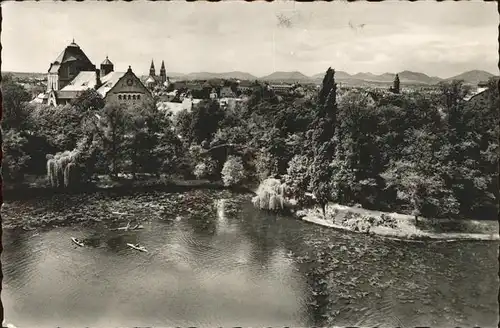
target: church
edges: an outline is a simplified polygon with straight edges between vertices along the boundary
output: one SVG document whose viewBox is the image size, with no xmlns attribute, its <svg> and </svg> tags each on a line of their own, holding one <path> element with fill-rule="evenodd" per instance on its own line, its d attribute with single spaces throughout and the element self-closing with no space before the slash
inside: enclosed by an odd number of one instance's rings
<svg viewBox="0 0 500 328">
<path fill-rule="evenodd" d="M 48 104 L 53 106 L 64 105 L 69 103 L 76 98 L 84 91 L 91 88 L 95 89 L 106 101 L 114 101 L 130 103 L 138 103 L 152 96 L 150 92 L 133 72 L 130 66 L 126 72 L 115 72 L 113 64 L 107 56 L 98 69 L 92 63 L 80 47 L 73 41 L 63 51 L 50 66 L 47 75 L 47 89 L 45 94 L 41 97 L 42 103 Z"/>
<path fill-rule="evenodd" d="M 160 70 L 160 74 L 158 77 L 156 74 L 155 68 L 153 60 L 152 59 L 149 74 L 149 75 L 145 83 L 148 88 L 152 89 L 156 87 L 168 87 L 169 83 L 169 79 L 166 72 L 164 61 L 163 60 L 161 66 Z"/>
</svg>

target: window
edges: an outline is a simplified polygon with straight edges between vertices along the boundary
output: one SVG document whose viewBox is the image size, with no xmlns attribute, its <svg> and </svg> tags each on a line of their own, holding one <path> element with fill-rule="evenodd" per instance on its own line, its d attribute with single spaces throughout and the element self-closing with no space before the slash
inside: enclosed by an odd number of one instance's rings
<svg viewBox="0 0 500 328">
<path fill-rule="evenodd" d="M 140 100 L 140 95 L 137 95 L 137 99 Z"/>
<path fill-rule="evenodd" d="M 120 95 L 118 95 L 118 99 L 121 100 L 122 100 L 122 96 Z"/>
<path fill-rule="evenodd" d="M 128 95 L 128 100 L 131 100 L 131 95 Z"/>
<path fill-rule="evenodd" d="M 134 100 L 136 100 L 136 95 L 133 95 L 132 98 Z"/>
</svg>

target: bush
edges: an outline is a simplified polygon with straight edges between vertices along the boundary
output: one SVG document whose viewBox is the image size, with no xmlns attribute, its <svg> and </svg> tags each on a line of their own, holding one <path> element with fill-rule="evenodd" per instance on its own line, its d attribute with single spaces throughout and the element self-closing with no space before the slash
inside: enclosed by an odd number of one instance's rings
<svg viewBox="0 0 500 328">
<path fill-rule="evenodd" d="M 193 172 L 197 179 L 210 178 L 216 173 L 216 169 L 217 165 L 216 164 L 211 158 L 207 158 L 202 161 L 202 162 L 197 164 L 194 169 Z"/>
<path fill-rule="evenodd" d="M 238 157 L 230 156 L 227 160 L 224 165 L 221 173 L 223 182 L 225 186 L 233 186 L 237 185 L 241 183 L 245 177 L 244 168 L 242 160 Z"/>
</svg>

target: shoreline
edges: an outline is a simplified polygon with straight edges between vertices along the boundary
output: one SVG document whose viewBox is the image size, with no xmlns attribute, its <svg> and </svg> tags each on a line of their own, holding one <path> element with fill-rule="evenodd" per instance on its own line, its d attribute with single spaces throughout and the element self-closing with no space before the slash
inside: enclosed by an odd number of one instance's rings
<svg viewBox="0 0 500 328">
<path fill-rule="evenodd" d="M 497 221 L 461 220 L 442 220 L 419 217 L 419 226 L 426 226 L 427 230 L 416 226 L 413 216 L 396 213 L 388 213 L 355 207 L 351 207 L 334 204 L 329 204 L 327 208 L 326 220 L 318 208 L 305 209 L 296 211 L 294 215 L 297 219 L 311 224 L 315 224 L 340 231 L 363 234 L 388 239 L 410 242 L 431 240 L 438 241 L 496 241 L 500 240 Z M 459 225 L 460 230 L 446 227 L 448 224 Z"/>
<path fill-rule="evenodd" d="M 11 204 L 19 204 L 25 201 L 31 202 L 38 199 L 47 201 L 54 196 L 65 202 L 73 198 L 87 197 L 97 201 L 103 197 L 111 196 L 111 198 L 132 197 L 140 197 L 144 194 L 155 192 L 166 193 L 162 198 L 167 203 L 150 207 L 154 215 L 165 212 L 190 212 L 190 210 L 183 208 L 185 199 L 191 191 L 195 192 L 199 190 L 229 192 L 235 195 L 243 195 L 252 194 L 252 190 L 248 186 L 226 187 L 220 182 L 213 182 L 206 180 L 192 180 L 172 179 L 166 180 L 154 178 L 149 179 L 132 181 L 128 180 L 110 183 L 102 181 L 92 185 L 73 189 L 64 189 L 56 190 L 43 183 L 24 185 L 20 188 L 4 188 L 3 192 L 2 215 L 2 228 L 8 230 L 19 230 L 30 231 L 40 229 L 47 229 L 78 224 L 90 225 L 97 224 L 114 225 L 125 222 L 132 213 L 124 213 L 119 209 L 114 210 L 110 208 L 96 216 L 89 216 L 84 209 L 77 205 L 73 210 L 61 212 L 48 209 L 41 211 L 31 208 L 17 212 L 18 205 L 11 209 Z M 75 202 L 71 202 L 70 206 L 75 206 Z"/>
<path fill-rule="evenodd" d="M 171 178 L 166 179 L 163 177 L 158 178 L 151 176 L 144 179 L 133 180 L 129 178 L 121 178 L 115 181 L 108 178 L 102 178 L 95 182 L 72 188 L 63 188 L 59 189 L 51 187 L 43 177 L 36 177 L 34 182 L 27 182 L 12 184 L 8 184 L 2 183 L 2 191 L 3 201 L 15 201 L 41 197 L 49 197 L 55 195 L 77 195 L 90 194 L 102 192 L 108 192 L 128 194 L 136 192 L 152 191 L 181 192 L 198 189 L 221 190 L 229 190 L 238 193 L 254 193 L 252 188 L 246 186 L 230 187 L 226 187 L 219 181 L 179 179 Z"/>
</svg>

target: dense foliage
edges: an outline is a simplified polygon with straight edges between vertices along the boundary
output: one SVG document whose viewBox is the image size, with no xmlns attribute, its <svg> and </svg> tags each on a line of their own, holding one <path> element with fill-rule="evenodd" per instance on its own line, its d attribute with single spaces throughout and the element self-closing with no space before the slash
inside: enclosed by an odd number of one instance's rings
<svg viewBox="0 0 500 328">
<path fill-rule="evenodd" d="M 89 90 L 70 105 L 54 108 L 26 103 L 28 97 L 23 88 L 8 78 L 3 79 L 4 101 L 4 141 L 3 172 L 5 179 L 21 180 L 25 174 L 45 174 L 47 167 L 47 154 L 53 154 L 51 164 L 64 153 L 81 149 L 73 167 L 79 179 L 89 180 L 98 175 L 116 176 L 120 173 L 178 174 L 186 178 L 219 180 L 227 185 L 278 180 L 283 182 L 283 193 L 304 206 L 311 200 L 310 193 L 322 208 L 330 201 L 347 205 L 360 204 L 366 208 L 412 213 L 416 216 L 495 218 L 498 199 L 498 115 L 499 101 L 497 81 L 490 80 L 488 91 L 466 101 L 470 89 L 459 81 L 444 83 L 431 90 L 400 91 L 396 80 L 391 92 L 376 94 L 357 89 L 338 94 L 334 70 L 328 69 L 322 84 L 314 97 L 279 97 L 265 85 L 255 89 L 245 102 L 230 109 L 222 109 L 215 100 L 205 101 L 172 117 L 167 113 L 158 110 L 153 102 L 130 106 L 104 102 L 97 92 Z"/>
</svg>

